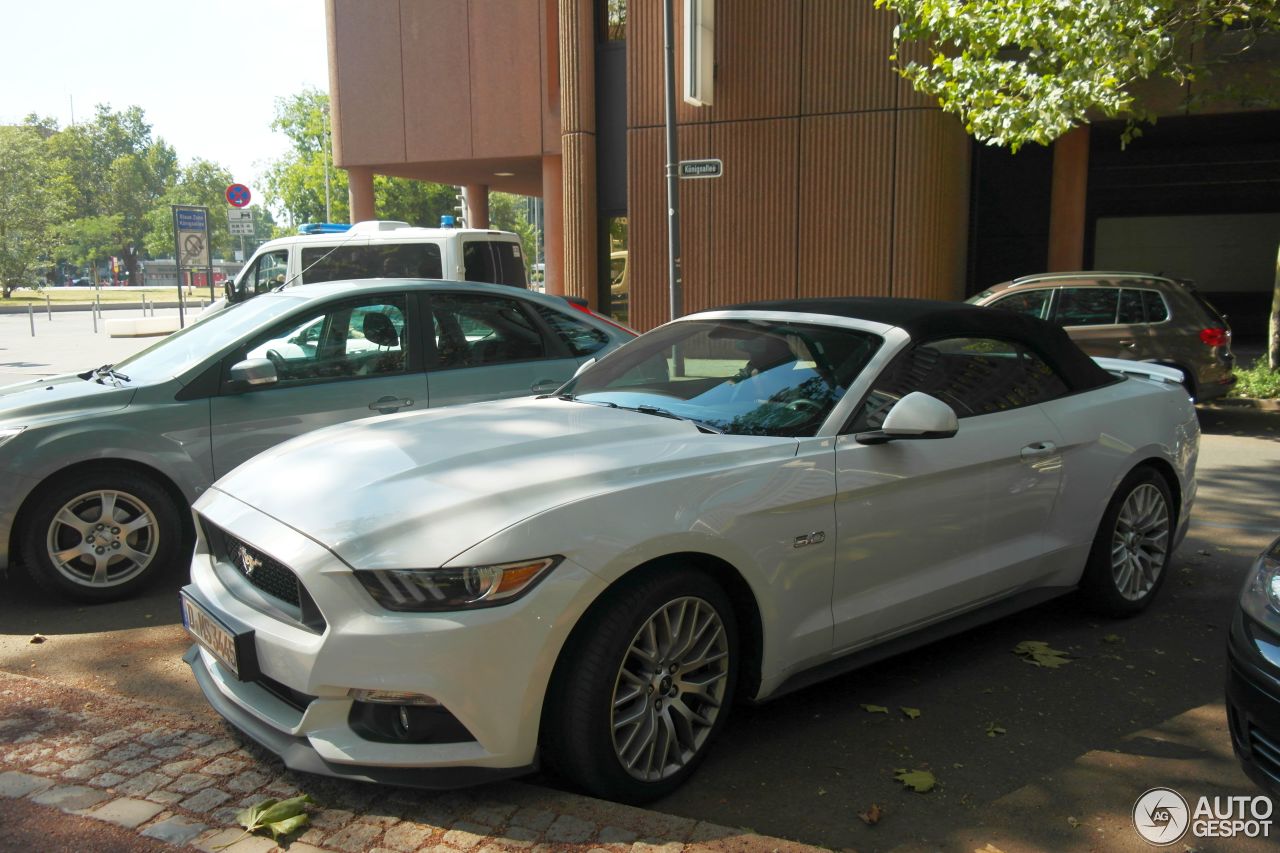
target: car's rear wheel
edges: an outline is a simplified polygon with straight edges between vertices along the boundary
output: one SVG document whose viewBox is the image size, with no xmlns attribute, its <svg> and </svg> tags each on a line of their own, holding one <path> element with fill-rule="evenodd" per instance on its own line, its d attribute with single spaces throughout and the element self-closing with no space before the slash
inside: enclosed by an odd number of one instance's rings
<svg viewBox="0 0 1280 853">
<path fill-rule="evenodd" d="M 84 601 L 114 601 L 130 595 L 178 558 L 185 535 L 180 515 L 168 493 L 152 479 L 125 469 L 105 468 L 59 478 L 42 488 L 25 514 L 22 548 L 23 564 L 34 580 L 46 590 Z"/>
<path fill-rule="evenodd" d="M 549 763 L 569 779 L 597 796 L 633 803 L 644 803 L 673 791 L 693 773 L 726 720 L 736 686 L 739 652 L 737 624 L 729 598 L 713 579 L 692 569 L 648 573 L 636 581 L 625 581 L 586 615 L 566 650 L 552 687 L 543 744 Z"/>
<path fill-rule="evenodd" d="M 1163 584 L 1171 553 L 1175 519 L 1169 487 L 1163 477 L 1150 467 L 1139 467 L 1128 475 L 1112 497 L 1096 534 L 1081 584 L 1086 600 L 1094 609 L 1109 615 L 1124 616 L 1138 612 L 1150 604 Z"/>
</svg>

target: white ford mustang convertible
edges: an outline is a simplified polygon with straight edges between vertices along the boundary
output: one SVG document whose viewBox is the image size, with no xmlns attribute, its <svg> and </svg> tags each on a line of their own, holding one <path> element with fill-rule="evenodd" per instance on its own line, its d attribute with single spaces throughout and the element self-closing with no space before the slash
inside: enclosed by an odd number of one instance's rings
<svg viewBox="0 0 1280 853">
<path fill-rule="evenodd" d="M 594 794 L 637 803 L 670 792 L 695 770 L 736 701 L 760 701 L 1075 589 L 1094 608 L 1117 616 L 1137 612 L 1155 598 L 1189 521 L 1199 436 L 1195 413 L 1176 371 L 1152 365 L 1089 360 L 1059 329 L 1034 318 L 962 305 L 904 300 L 833 299 L 752 304 L 691 315 L 650 332 L 591 365 L 553 395 L 373 418 L 308 434 L 261 454 L 217 482 L 195 505 L 198 539 L 190 584 L 182 592 L 184 623 L 197 642 L 186 657 L 210 703 L 230 722 L 300 771 L 438 788 L 521 774 L 543 762 Z"/>
</svg>

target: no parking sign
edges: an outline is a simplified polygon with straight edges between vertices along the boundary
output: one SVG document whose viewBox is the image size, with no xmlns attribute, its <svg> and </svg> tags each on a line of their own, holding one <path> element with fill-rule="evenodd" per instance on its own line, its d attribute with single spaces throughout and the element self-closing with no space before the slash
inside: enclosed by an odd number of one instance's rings
<svg viewBox="0 0 1280 853">
<path fill-rule="evenodd" d="M 225 198 L 230 205 L 236 208 L 242 208 L 249 204 L 251 199 L 250 189 L 246 185 L 235 183 L 228 186 L 225 191 Z"/>
</svg>

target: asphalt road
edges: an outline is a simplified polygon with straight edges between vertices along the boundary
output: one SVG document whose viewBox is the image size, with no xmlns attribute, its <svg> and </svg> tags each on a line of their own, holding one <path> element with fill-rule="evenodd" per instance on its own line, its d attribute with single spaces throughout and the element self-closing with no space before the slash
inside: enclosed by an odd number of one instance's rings
<svg viewBox="0 0 1280 853">
<path fill-rule="evenodd" d="M 737 707 L 720 742 L 691 783 L 653 807 L 661 811 L 837 848 L 884 850 L 978 849 L 989 842 L 1001 850 L 1146 849 L 1127 822 L 1134 798 L 1149 787 L 1171 784 L 1188 796 L 1256 793 L 1230 759 L 1221 701 L 1226 627 L 1245 573 L 1256 553 L 1279 532 L 1280 413 L 1228 408 L 1203 408 L 1200 489 L 1191 534 L 1176 553 L 1160 600 L 1142 616 L 1120 621 L 1098 620 L 1065 598 L 759 707 Z M 179 626 L 175 594 L 183 579 L 178 567 L 145 596 L 110 606 L 78 606 L 47 597 L 21 575 L 13 575 L 0 602 L 0 669 L 138 697 L 197 715 L 211 715 L 178 657 L 187 644 Z M 1028 666 L 1011 652 L 1017 642 L 1040 639 L 1072 655 L 1072 662 L 1056 670 Z M 897 769 L 929 769 L 939 785 L 927 795 L 908 792 L 892 778 Z M 1195 842 L 1196 850 L 1249 850 L 1250 843 Z M 874 827 L 859 819 L 874 803 L 884 814 Z M 863 703 L 887 707 L 888 714 L 866 712 Z M 903 715 L 901 707 L 920 709 L 916 720 Z M 6 368 L 0 343 L 0 382 Z"/>
</svg>

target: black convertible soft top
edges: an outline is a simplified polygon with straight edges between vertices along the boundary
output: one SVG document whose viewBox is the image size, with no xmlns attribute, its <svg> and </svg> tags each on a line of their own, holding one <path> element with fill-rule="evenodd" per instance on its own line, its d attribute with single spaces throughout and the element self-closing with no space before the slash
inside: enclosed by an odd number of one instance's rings
<svg viewBox="0 0 1280 853">
<path fill-rule="evenodd" d="M 1023 345 L 1040 355 L 1075 392 L 1113 383 L 1116 378 L 1100 367 L 1077 346 L 1060 327 L 1031 316 L 1003 310 L 935 300 L 894 298 L 850 297 L 763 301 L 726 306 L 720 310 L 752 310 L 820 314 L 871 321 L 901 328 L 916 342 L 925 342 L 945 337 L 982 337 L 1006 340 Z"/>
</svg>

